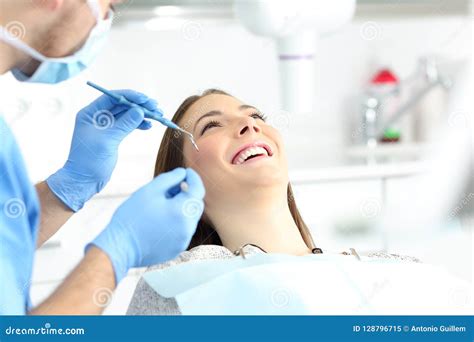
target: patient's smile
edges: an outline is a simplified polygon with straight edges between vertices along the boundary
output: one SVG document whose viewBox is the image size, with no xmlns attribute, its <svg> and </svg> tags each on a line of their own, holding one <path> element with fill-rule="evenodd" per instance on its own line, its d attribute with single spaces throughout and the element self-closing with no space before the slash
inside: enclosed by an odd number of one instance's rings
<svg viewBox="0 0 474 342">
<path fill-rule="evenodd" d="M 254 142 L 256 143 L 247 144 L 239 148 L 239 149 L 234 155 L 231 162 L 232 164 L 237 165 L 252 163 L 265 158 L 271 157 L 273 154 L 272 150 L 269 145 L 262 142 Z"/>
</svg>

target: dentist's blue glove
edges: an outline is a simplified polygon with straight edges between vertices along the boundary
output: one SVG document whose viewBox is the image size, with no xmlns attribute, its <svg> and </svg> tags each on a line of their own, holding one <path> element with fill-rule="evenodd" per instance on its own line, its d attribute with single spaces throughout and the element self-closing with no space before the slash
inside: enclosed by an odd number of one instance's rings
<svg viewBox="0 0 474 342">
<path fill-rule="evenodd" d="M 86 250 L 92 245 L 99 247 L 109 256 L 115 272 L 116 284 L 125 276 L 130 268 L 154 265 L 172 259 L 187 248 L 194 233 L 204 208 L 203 201 L 205 190 L 199 175 L 191 169 L 178 168 L 160 175 L 136 192 L 117 209 L 108 225 L 90 245 L 86 246 Z M 179 193 L 173 197 L 169 197 L 169 190 L 176 187 L 184 180 L 189 184 L 188 191 Z"/>
<path fill-rule="evenodd" d="M 69 156 L 64 166 L 47 179 L 47 184 L 55 195 L 67 206 L 74 211 L 81 209 L 86 201 L 101 190 L 109 180 L 117 162 L 119 145 L 126 136 L 137 128 L 145 130 L 151 128 L 151 123 L 144 119 L 144 112 L 139 109 L 117 104 L 115 100 L 105 95 L 103 95 L 77 113 L 75 126 Z M 130 90 L 119 90 L 112 92 L 124 96 L 129 100 L 162 115 L 162 111 L 158 109 L 156 101 L 143 94 Z"/>
</svg>

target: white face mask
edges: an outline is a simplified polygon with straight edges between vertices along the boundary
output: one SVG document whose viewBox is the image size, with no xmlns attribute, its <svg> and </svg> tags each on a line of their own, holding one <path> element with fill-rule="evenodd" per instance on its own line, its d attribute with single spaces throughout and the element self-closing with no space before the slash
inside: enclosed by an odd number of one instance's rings
<svg viewBox="0 0 474 342">
<path fill-rule="evenodd" d="M 0 26 L 0 40 L 1 40 L 22 51 L 42 63 L 31 76 L 28 76 L 18 69 L 13 69 L 12 72 L 16 79 L 20 81 L 42 83 L 58 83 L 73 77 L 78 74 L 89 66 L 102 48 L 110 30 L 113 18 L 113 11 L 109 9 L 106 19 L 102 18 L 100 6 L 97 0 L 88 0 L 87 2 L 96 19 L 96 24 L 92 29 L 86 42 L 81 48 L 70 56 L 57 58 L 46 57 L 26 44 L 18 38 L 10 34 L 5 28 Z"/>
</svg>

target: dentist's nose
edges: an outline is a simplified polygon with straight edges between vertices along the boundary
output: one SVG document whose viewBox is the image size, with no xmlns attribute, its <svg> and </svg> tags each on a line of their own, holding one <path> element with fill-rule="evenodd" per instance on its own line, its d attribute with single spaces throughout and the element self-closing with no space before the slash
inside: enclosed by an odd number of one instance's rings
<svg viewBox="0 0 474 342">
<path fill-rule="evenodd" d="M 243 121 L 239 122 L 238 137 L 240 137 L 247 133 L 258 133 L 262 130 L 261 129 L 258 125 L 255 119 L 251 117 L 248 117 L 241 120 Z"/>
</svg>

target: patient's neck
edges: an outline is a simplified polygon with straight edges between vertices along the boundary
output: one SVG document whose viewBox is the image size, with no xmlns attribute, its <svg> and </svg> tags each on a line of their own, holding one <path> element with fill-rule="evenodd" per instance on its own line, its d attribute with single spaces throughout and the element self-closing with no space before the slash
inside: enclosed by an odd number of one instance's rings
<svg viewBox="0 0 474 342">
<path fill-rule="evenodd" d="M 237 250 L 244 245 L 250 243 L 258 246 L 270 253 L 281 253 L 297 255 L 301 255 L 311 253 L 311 251 L 304 241 L 297 226 L 292 217 L 288 204 L 286 193 L 272 196 L 258 196 L 247 198 L 244 202 L 239 198 L 238 203 L 228 203 L 222 204 L 227 208 L 221 208 L 217 210 L 212 210 L 211 219 L 222 241 L 224 246 L 233 251 Z"/>
</svg>

